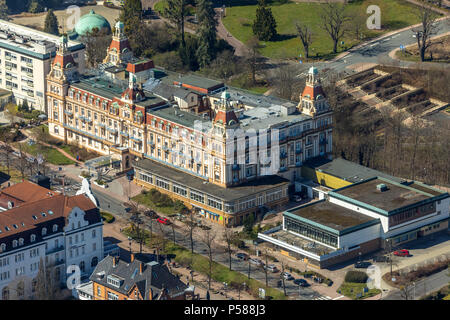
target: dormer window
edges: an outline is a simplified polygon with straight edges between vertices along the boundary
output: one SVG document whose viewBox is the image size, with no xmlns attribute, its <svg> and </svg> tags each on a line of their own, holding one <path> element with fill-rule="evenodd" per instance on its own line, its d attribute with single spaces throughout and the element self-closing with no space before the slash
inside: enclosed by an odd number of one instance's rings
<svg viewBox="0 0 450 320">
<path fill-rule="evenodd" d="M 35 242 L 36 240 L 36 235 L 32 234 L 30 237 L 30 242 Z"/>
<path fill-rule="evenodd" d="M 19 240 L 19 244 L 21 247 L 24 243 L 24 240 L 25 239 L 21 238 Z"/>
<path fill-rule="evenodd" d="M 35 220 L 37 220 L 37 216 L 34 215 L 31 217 Z"/>
<path fill-rule="evenodd" d="M 53 230 L 52 228 L 53 232 L 57 232 L 58 228 L 58 226 L 59 225 L 55 224 L 53 226 Z"/>
<path fill-rule="evenodd" d="M 43 212 L 40 214 L 44 217 L 46 217 L 46 213 L 44 212 Z"/>
<path fill-rule="evenodd" d="M 0 246 L 0 252 L 2 252 L 6 251 L 6 244 L 2 243 Z"/>
<path fill-rule="evenodd" d="M 18 246 L 18 241 L 17 240 L 13 240 L 13 245 L 12 243 L 14 249 L 15 248 Z"/>
<path fill-rule="evenodd" d="M 42 236 L 45 236 L 47 233 L 47 228 L 44 227 L 42 230 Z"/>
</svg>

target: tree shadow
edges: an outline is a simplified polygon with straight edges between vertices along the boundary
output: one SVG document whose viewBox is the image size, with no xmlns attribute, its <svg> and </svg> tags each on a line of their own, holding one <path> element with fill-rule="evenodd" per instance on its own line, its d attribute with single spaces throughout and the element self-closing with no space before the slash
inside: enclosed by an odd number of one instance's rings
<svg viewBox="0 0 450 320">
<path fill-rule="evenodd" d="M 297 37 L 297 35 L 295 34 L 278 34 L 270 41 L 273 42 L 279 42 L 289 40 Z"/>
</svg>

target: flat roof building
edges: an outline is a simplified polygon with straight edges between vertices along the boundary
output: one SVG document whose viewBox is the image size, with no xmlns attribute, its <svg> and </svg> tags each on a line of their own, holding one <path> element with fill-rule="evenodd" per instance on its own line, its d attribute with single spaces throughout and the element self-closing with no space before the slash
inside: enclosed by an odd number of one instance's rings
<svg viewBox="0 0 450 320">
<path fill-rule="evenodd" d="M 324 268 L 355 258 L 362 254 L 366 254 L 388 246 L 393 248 L 402 244 L 436 232 L 446 231 L 448 227 L 450 200 L 450 195 L 438 189 L 416 182 L 400 183 L 381 177 L 374 177 L 337 189 L 327 192 L 327 199 L 314 202 L 294 208 L 283 213 L 283 224 L 281 230 L 268 234 L 260 233 L 258 237 L 287 252 L 292 256 L 299 259 L 306 259 L 312 263 Z M 327 250 L 317 250 L 324 247 L 330 248 Z"/>
<path fill-rule="evenodd" d="M 0 60 L 2 72 L 0 75 L 0 88 L 8 90 L 12 92 L 14 101 L 20 105 L 25 99 L 30 106 L 43 112 L 47 112 L 45 95 L 47 82 L 45 80 L 47 75 L 50 71 L 52 61 L 60 44 L 60 37 L 6 21 L 0 19 Z M 76 65 L 76 71 L 83 74 L 85 66 L 85 59 L 84 55 L 85 47 L 81 42 L 69 41 L 67 47 L 71 53 Z"/>
</svg>

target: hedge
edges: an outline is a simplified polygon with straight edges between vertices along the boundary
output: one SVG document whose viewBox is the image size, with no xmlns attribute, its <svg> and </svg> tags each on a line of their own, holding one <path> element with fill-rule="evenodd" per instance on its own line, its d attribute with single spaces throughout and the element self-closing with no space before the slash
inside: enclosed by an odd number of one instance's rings
<svg viewBox="0 0 450 320">
<path fill-rule="evenodd" d="M 359 271 L 348 271 L 345 277 L 345 282 L 354 283 L 366 283 L 368 278 L 368 276 L 365 272 Z"/>
</svg>

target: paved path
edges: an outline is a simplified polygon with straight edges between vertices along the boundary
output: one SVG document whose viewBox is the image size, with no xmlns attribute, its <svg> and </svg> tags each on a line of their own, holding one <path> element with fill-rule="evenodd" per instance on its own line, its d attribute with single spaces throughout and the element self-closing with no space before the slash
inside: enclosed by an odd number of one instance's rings
<svg viewBox="0 0 450 320">
<path fill-rule="evenodd" d="M 415 282 L 415 284 L 410 286 L 410 288 L 408 291 L 408 295 L 411 297 L 407 300 L 418 300 L 421 298 L 446 286 L 450 284 L 449 268 L 442 271 L 432 275 L 419 281 Z M 383 299 L 385 300 L 405 300 L 404 296 L 400 290 L 395 290 Z"/>
<path fill-rule="evenodd" d="M 222 19 L 221 9 L 219 8 L 215 8 L 216 14 L 216 18 L 218 22 L 217 31 L 217 35 L 218 37 L 223 39 L 234 48 L 235 51 L 235 55 L 239 56 L 243 56 L 245 55 L 246 47 L 244 43 L 243 43 L 232 35 L 228 31 L 223 24 Z"/>
</svg>

